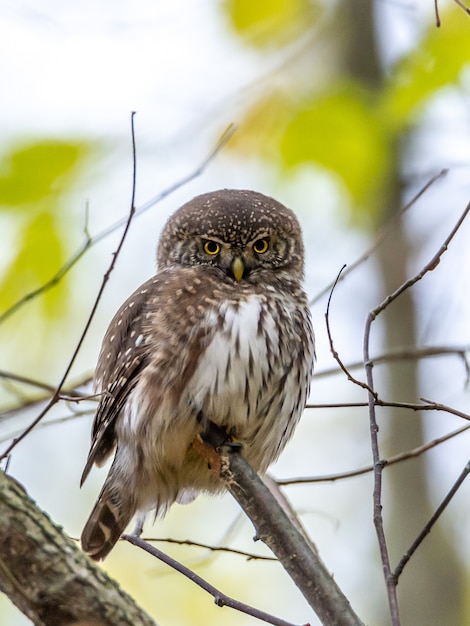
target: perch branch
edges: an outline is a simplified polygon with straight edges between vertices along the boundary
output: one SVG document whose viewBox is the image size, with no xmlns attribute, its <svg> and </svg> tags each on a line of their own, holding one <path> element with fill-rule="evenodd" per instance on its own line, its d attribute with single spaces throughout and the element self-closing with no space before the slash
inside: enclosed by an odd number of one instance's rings
<svg viewBox="0 0 470 626">
<path fill-rule="evenodd" d="M 256 530 L 256 538 L 262 540 L 273 552 L 316 613 L 323 624 L 330 626 L 358 626 L 362 623 L 352 609 L 348 601 L 323 563 L 291 522 L 285 512 L 269 490 L 239 452 L 239 449 L 223 445 L 216 450 L 223 436 L 217 426 L 213 424 L 203 438 L 215 442 L 215 447 L 199 440 L 193 441 L 193 448 L 206 459 L 211 467 L 223 480 L 227 489 L 238 502 L 252 522 Z"/>
</svg>

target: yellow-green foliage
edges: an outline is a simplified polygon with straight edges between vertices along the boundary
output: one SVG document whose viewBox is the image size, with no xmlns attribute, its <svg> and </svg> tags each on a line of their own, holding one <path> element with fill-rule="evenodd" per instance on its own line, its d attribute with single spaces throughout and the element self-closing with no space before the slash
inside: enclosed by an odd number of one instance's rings
<svg viewBox="0 0 470 626">
<path fill-rule="evenodd" d="M 68 205 L 67 200 L 91 151 L 90 144 L 80 141 L 41 140 L 12 147 L 0 160 L 0 210 L 8 224 L 13 241 L 6 243 L 9 259 L 6 267 L 0 268 L 0 316 L 28 294 L 42 286 L 54 276 L 71 254 L 69 236 L 75 222 L 73 218 L 78 212 Z M 68 283 L 64 280 L 58 287 L 45 291 L 38 299 L 43 308 L 41 313 L 48 318 L 63 314 L 68 300 Z"/>
<path fill-rule="evenodd" d="M 342 22 L 341 3 L 323 3 L 323 8 L 329 12 L 321 27 L 321 42 L 329 42 L 326 54 L 315 36 L 308 37 L 320 24 L 318 16 L 322 3 L 283 0 L 252 2 L 248 0 L 226 0 L 224 5 L 234 30 L 256 48 L 286 46 L 286 62 L 273 77 L 272 83 L 265 79 L 266 90 L 258 89 L 256 98 L 239 124 L 239 129 L 230 144 L 233 150 L 263 158 L 277 167 L 280 174 L 289 174 L 300 166 L 311 165 L 329 172 L 350 194 L 351 219 L 373 214 L 377 207 L 376 199 L 385 193 L 396 166 L 396 150 L 403 133 L 416 123 L 423 108 L 442 88 L 458 85 L 463 71 L 470 60 L 470 20 L 458 6 L 441 13 L 442 26 L 439 30 L 433 22 L 424 30 L 421 41 L 388 72 L 372 85 L 348 73 L 348 59 L 342 57 L 342 38 L 337 36 L 338 24 Z M 303 47 L 293 47 L 294 53 L 287 52 L 295 31 L 297 41 L 303 37 Z M 332 14 L 336 6 L 337 14 Z"/>
</svg>

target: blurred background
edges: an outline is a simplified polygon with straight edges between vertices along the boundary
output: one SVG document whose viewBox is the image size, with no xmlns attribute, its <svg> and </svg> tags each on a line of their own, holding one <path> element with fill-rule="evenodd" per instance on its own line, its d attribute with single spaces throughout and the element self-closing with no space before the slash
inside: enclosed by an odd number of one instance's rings
<svg viewBox="0 0 470 626">
<path fill-rule="evenodd" d="M 310 296 L 317 340 L 317 365 L 310 403 L 295 436 L 271 473 L 277 478 L 325 476 L 371 464 L 368 412 L 366 406 L 324 407 L 366 402 L 366 393 L 340 373 L 329 349 L 324 320 L 329 287 L 343 264 L 350 265 L 372 248 L 366 260 L 338 285 L 331 302 L 330 323 L 336 350 L 345 364 L 361 362 L 366 314 L 410 277 L 420 271 L 441 246 L 470 199 L 470 17 L 454 2 L 438 2 L 441 26 L 437 27 L 433 0 L 174 0 L 170 4 L 145 0 L 66 3 L 5 0 L 0 7 L 0 233 L 0 435 L 2 450 L 39 413 L 48 392 L 61 379 L 83 329 L 122 231 L 110 228 L 128 215 L 132 190 L 131 111 L 136 111 L 138 208 L 179 182 L 175 190 L 136 218 L 67 385 L 90 380 L 107 324 L 122 301 L 154 271 L 155 246 L 163 224 L 174 209 L 198 193 L 224 187 L 249 188 L 271 195 L 296 211 L 303 226 L 307 252 L 306 287 Z M 374 375 L 380 398 L 416 404 L 423 397 L 468 413 L 468 365 L 463 356 L 470 344 L 470 227 L 465 222 L 436 269 L 391 305 L 372 326 L 371 356 L 405 352 L 404 358 L 375 366 Z M 284 488 L 331 572 L 364 623 L 389 623 L 385 589 L 372 517 L 372 475 L 350 479 L 291 486 Z M 93 402 L 58 406 L 13 452 L 8 468 L 43 509 L 73 537 L 78 537 L 106 473 L 95 469 L 81 491 L 78 483 L 88 450 Z M 400 579 L 399 596 L 403 625 L 458 626 L 470 622 L 469 585 L 468 486 L 465 482 Z M 469 436 L 464 433 L 416 458 L 384 469 L 383 507 L 392 565 L 396 564 L 468 462 Z M 102 566 L 161 624 L 252 625 L 255 619 L 215 605 L 203 591 L 139 550 L 120 543 Z M 194 547 L 157 544 L 229 595 L 292 622 L 319 623 L 279 564 Z M 175 505 L 165 519 L 147 527 L 144 535 L 223 545 L 268 555 L 268 551 L 252 541 L 253 529 L 229 496 L 200 497 L 190 506 Z M 378 409 L 382 458 L 415 448 L 464 426 L 465 420 L 445 412 Z M 15 626 L 30 623 L 2 596 L 0 600 L 0 623 Z M 51 289 L 43 288 L 84 245 L 90 236 L 92 244 Z M 197 171 L 232 123 L 237 131 L 198 176 Z M 444 168 L 448 170 L 403 214 L 399 210 Z M 45 387 L 15 381 L 12 375 L 31 378 Z M 364 370 L 352 370 L 363 381 Z M 387 236 L 376 248 L 385 227 Z"/>
</svg>

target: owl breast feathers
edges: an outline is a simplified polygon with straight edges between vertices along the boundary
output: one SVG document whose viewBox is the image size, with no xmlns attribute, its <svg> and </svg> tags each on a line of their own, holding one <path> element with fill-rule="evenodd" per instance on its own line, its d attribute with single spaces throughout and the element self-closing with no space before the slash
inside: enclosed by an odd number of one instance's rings
<svg viewBox="0 0 470 626">
<path fill-rule="evenodd" d="M 242 453 L 255 470 L 263 473 L 278 456 L 293 433 L 307 400 L 314 361 L 314 339 L 306 296 L 302 288 L 304 253 L 300 227 L 294 213 L 273 199 L 252 191 L 222 190 L 198 196 L 175 212 L 164 227 L 157 251 L 158 273 L 135 291 L 115 315 L 105 335 L 95 375 L 95 385 L 101 397 L 93 425 L 91 448 L 82 478 L 82 484 L 94 463 L 101 466 L 114 451 L 112 467 L 81 536 L 83 549 L 98 561 L 108 554 L 135 513 L 154 509 L 157 514 L 164 514 L 174 501 L 187 502 L 201 492 L 218 492 L 223 486 L 193 449 L 192 442 L 211 420 L 242 444 Z"/>
</svg>

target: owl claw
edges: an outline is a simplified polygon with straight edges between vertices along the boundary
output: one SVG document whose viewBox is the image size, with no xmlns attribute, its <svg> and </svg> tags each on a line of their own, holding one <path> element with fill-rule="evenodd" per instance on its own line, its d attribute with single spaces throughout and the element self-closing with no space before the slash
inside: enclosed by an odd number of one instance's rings
<svg viewBox="0 0 470 626">
<path fill-rule="evenodd" d="M 242 448 L 242 443 L 236 440 L 233 427 L 228 430 L 226 427 L 217 426 L 214 422 L 208 422 L 205 430 L 201 433 L 201 437 L 204 443 L 210 444 L 214 449 L 218 450 L 225 445 L 229 446 L 230 448 L 238 450 Z"/>
</svg>

